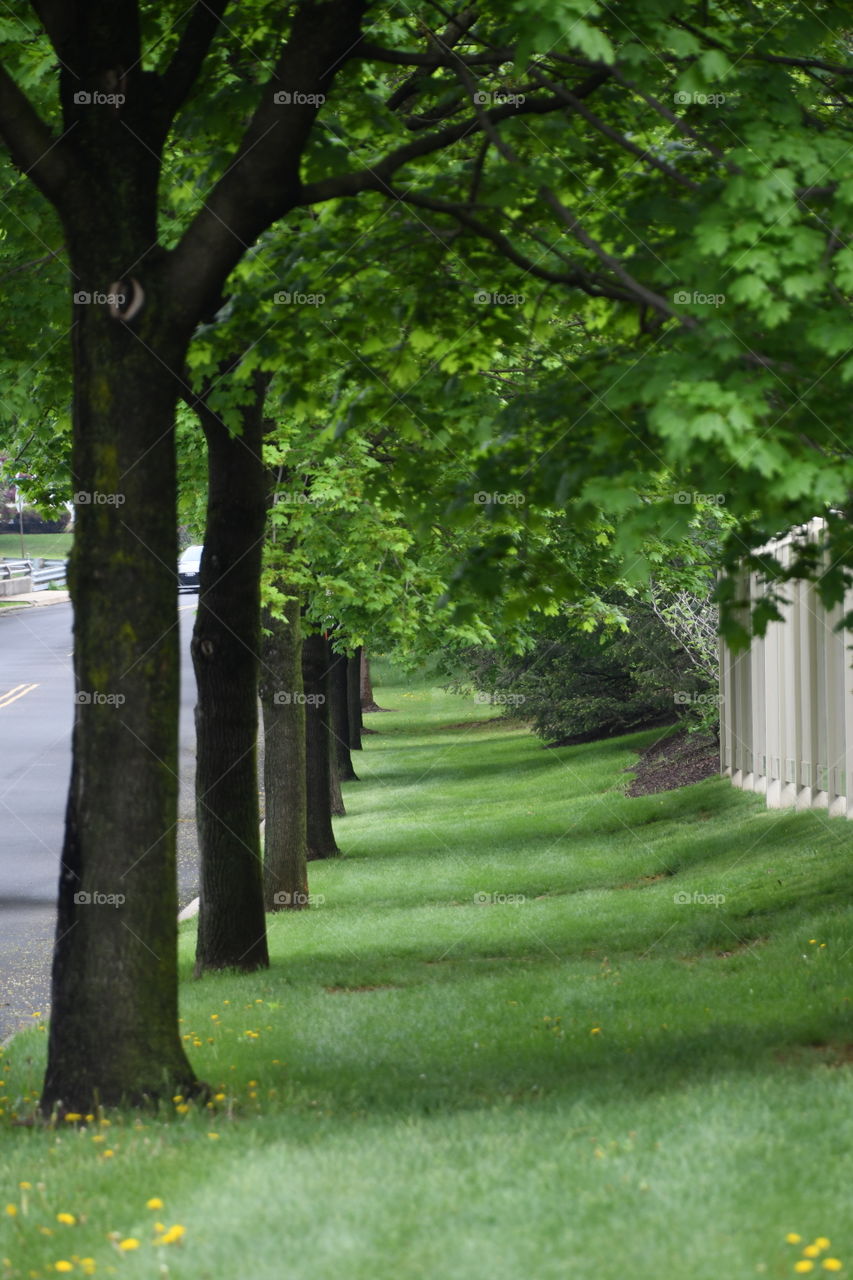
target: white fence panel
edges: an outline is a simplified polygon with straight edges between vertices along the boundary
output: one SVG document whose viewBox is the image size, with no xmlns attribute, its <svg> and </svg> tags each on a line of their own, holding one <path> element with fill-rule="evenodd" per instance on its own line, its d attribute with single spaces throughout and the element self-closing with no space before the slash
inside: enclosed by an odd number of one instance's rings
<svg viewBox="0 0 853 1280">
<path fill-rule="evenodd" d="M 720 734 L 722 771 L 738 787 L 766 795 L 767 807 L 825 808 L 831 815 L 853 817 L 853 636 L 834 629 L 845 612 L 853 608 L 853 598 L 829 612 L 821 605 L 811 582 L 791 582 L 784 589 L 789 602 L 782 607 L 783 621 L 769 623 L 765 637 L 753 639 L 749 651 L 736 655 L 721 643 Z M 766 547 L 784 563 L 791 559 L 791 536 Z M 743 581 L 752 601 L 763 593 L 757 574 Z M 815 519 L 806 527 L 808 536 L 818 538 L 823 522 Z"/>
</svg>

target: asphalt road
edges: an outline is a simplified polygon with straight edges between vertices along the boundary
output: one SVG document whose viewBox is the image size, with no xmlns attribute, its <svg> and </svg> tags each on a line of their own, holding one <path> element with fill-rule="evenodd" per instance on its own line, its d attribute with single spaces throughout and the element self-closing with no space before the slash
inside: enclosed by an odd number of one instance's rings
<svg viewBox="0 0 853 1280">
<path fill-rule="evenodd" d="M 48 1013 L 50 956 L 55 917 L 55 898 L 71 757 L 70 742 L 73 718 L 72 615 L 69 602 L 0 613 L 0 1044 L 37 1013 Z M 181 636 L 180 794 L 178 836 L 179 899 L 182 906 L 197 894 L 197 851 L 194 816 L 193 781 L 195 761 L 194 707 L 195 689 L 189 647 L 197 595 L 183 593 L 179 600 Z"/>
</svg>

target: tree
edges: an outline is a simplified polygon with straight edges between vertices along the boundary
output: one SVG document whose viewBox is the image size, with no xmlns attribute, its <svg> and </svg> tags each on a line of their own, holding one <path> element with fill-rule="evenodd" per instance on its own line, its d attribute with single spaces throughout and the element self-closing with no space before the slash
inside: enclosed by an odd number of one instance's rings
<svg viewBox="0 0 853 1280">
<path fill-rule="evenodd" d="M 262 453 L 265 399 L 271 375 L 256 371 L 241 417 L 241 432 L 233 436 L 211 404 L 211 390 L 194 403 L 207 440 L 209 466 L 207 518 L 192 653 L 198 696 L 195 721 L 197 746 L 196 807 L 200 860 L 200 895 L 196 958 L 196 976 L 210 969 L 231 967 L 249 970 L 268 965 L 259 828 L 257 777 L 257 698 L 260 640 L 260 579 L 264 528 L 266 475 Z"/>
<path fill-rule="evenodd" d="M 194 4 L 180 32 L 162 7 L 98 3 L 34 5 L 59 64 L 58 103 L 42 77 L 31 100 L 14 77 L 29 83 L 30 45 L 9 41 L 0 81 L 0 132 L 13 159 L 58 212 L 70 261 L 74 296 L 72 475 L 81 500 L 69 579 L 75 610 L 75 672 L 78 691 L 92 699 L 78 705 L 66 836 L 63 850 L 49 1060 L 41 1106 L 89 1109 L 96 1095 L 104 1104 L 190 1086 L 193 1076 L 179 1041 L 176 1024 L 174 846 L 176 779 L 177 648 L 173 569 L 176 556 L 174 421 L 188 345 L 198 323 L 216 313 L 228 275 L 263 230 L 298 206 L 329 195 L 330 187 L 311 193 L 299 171 L 320 108 L 348 60 L 373 56 L 418 65 L 423 57 L 369 47 L 362 37 L 363 6 L 356 0 L 329 5 L 306 0 L 295 8 L 280 49 L 280 14 L 272 26 L 273 70 L 265 84 L 241 84 L 246 111 L 229 158 L 203 201 L 183 211 L 176 237 L 159 238 L 157 202 L 164 148 L 176 117 L 202 82 L 212 44 L 220 33 L 225 0 Z M 454 125 L 428 132 L 383 156 L 377 178 L 465 137 L 484 122 L 467 117 Z M 80 894 L 123 892 L 125 902 L 111 916 L 80 899 Z M 107 1038 L 101 1029 L 107 984 L 116 1016 Z M 55 137 L 43 120 L 61 111 L 61 134 Z M 338 194 L 347 195 L 352 184 L 348 176 L 334 180 Z M 124 700 L 121 707 L 92 698 L 93 692 Z M 497 106 L 489 124 L 517 113 Z"/>
</svg>

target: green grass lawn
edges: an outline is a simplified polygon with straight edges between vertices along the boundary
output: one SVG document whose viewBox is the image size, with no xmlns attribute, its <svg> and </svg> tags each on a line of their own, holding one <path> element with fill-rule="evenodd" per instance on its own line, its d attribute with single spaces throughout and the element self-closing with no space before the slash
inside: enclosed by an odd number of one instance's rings
<svg viewBox="0 0 853 1280">
<path fill-rule="evenodd" d="M 625 772 L 650 734 L 552 751 L 482 707 L 424 685 L 396 686 L 387 674 L 377 699 L 397 714 L 368 717 L 375 729 L 355 763 L 362 780 L 344 787 L 349 814 L 336 825 L 345 858 L 310 867 L 315 909 L 270 919 L 270 973 L 191 980 L 193 925 L 182 928 L 182 1029 L 198 1073 L 217 1089 L 208 1107 L 176 1101 L 169 1115 L 110 1114 L 110 1124 L 0 1130 L 0 1215 L 2 1277 L 46 1276 L 67 1262 L 73 1273 L 200 1280 L 709 1280 L 805 1273 L 803 1248 L 820 1238 L 813 1274 L 853 1270 L 853 1145 L 851 920 L 853 825 L 818 813 L 772 813 L 719 778 L 664 795 L 628 799 Z M 25 1114 L 40 1084 L 45 1036 L 37 1029 L 13 1042 L 1 1062 L 5 1113 Z"/>
<path fill-rule="evenodd" d="M 43 534 L 24 534 L 25 558 L 36 558 L 61 559 L 67 557 L 70 552 L 73 536 L 72 532 L 60 532 Z M 17 559 L 22 558 L 20 533 L 1 533 L 0 538 L 0 558 Z"/>
</svg>

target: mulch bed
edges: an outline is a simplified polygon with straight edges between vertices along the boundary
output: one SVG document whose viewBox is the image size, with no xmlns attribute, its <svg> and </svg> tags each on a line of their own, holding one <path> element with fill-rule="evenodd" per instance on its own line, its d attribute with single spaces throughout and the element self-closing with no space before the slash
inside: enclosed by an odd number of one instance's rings
<svg viewBox="0 0 853 1280">
<path fill-rule="evenodd" d="M 691 733 L 683 729 L 663 737 L 641 752 L 638 763 L 630 769 L 636 775 L 627 788 L 627 796 L 639 796 L 653 794 L 698 782 L 718 774 L 720 769 L 719 747 L 713 734 L 698 732 Z"/>
</svg>

